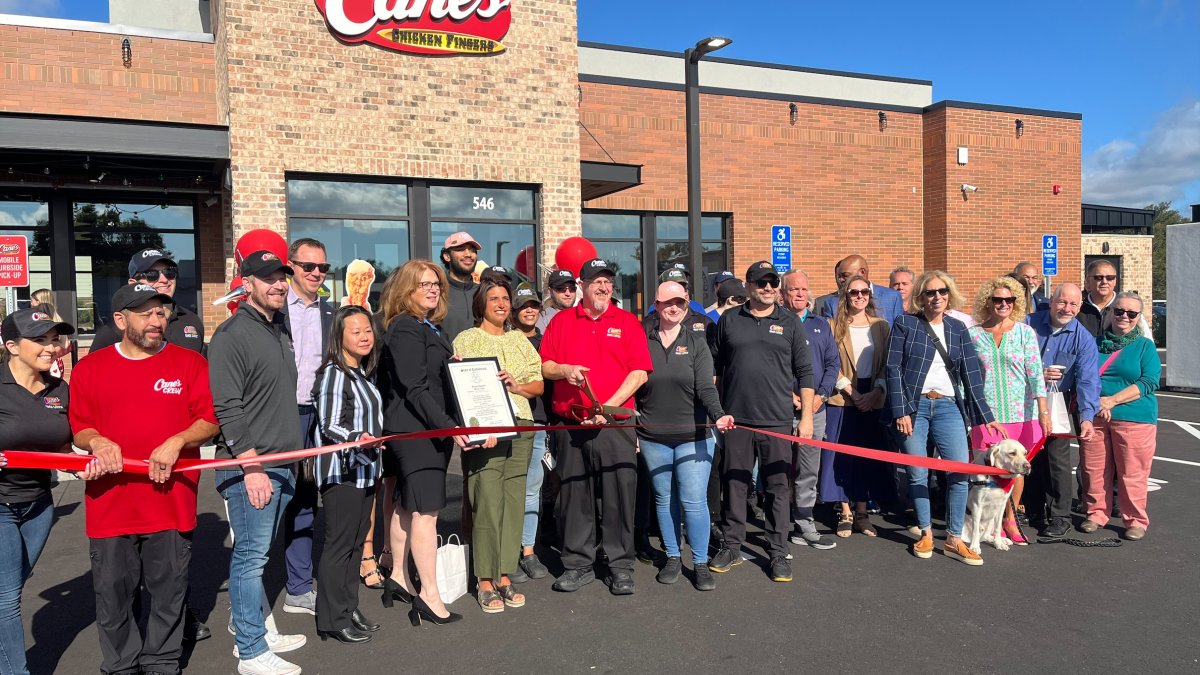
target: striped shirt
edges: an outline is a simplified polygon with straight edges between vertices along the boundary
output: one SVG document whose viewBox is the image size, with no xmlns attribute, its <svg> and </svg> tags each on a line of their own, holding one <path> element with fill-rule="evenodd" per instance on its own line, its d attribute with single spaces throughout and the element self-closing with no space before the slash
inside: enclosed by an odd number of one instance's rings
<svg viewBox="0 0 1200 675">
<path fill-rule="evenodd" d="M 317 422 L 314 433 L 314 447 L 355 441 L 365 433 L 375 437 L 383 436 L 383 408 L 381 395 L 373 383 L 357 367 L 347 372 L 331 365 L 327 365 L 318 372 L 314 394 Z M 378 449 L 353 448 L 334 453 L 319 455 L 315 458 L 315 476 L 318 487 L 353 482 L 357 488 L 365 488 L 374 485 L 380 475 L 381 463 Z"/>
</svg>

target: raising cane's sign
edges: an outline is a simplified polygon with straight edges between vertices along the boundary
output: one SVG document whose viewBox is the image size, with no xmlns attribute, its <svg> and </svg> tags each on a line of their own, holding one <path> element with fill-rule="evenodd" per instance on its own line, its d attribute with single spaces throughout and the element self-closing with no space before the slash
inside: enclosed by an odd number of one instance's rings
<svg viewBox="0 0 1200 675">
<path fill-rule="evenodd" d="M 339 39 L 348 43 L 366 42 L 386 49 L 428 55 L 484 55 L 502 52 L 506 48 L 500 41 L 507 33 L 511 24 L 510 8 L 511 0 L 314 0 L 331 31 Z"/>
</svg>

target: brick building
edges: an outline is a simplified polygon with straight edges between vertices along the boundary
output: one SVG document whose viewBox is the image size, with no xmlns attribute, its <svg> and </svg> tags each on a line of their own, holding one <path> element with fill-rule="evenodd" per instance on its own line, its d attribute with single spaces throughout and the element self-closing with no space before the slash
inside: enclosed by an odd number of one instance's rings
<svg viewBox="0 0 1200 675">
<path fill-rule="evenodd" d="M 619 295 L 628 306 L 641 308 L 660 268 L 688 257 L 683 60 L 682 54 L 577 42 L 575 4 L 569 0 L 495 0 L 495 16 L 468 18 L 484 33 L 509 20 L 505 33 L 465 38 L 391 19 L 375 23 L 364 14 L 328 19 L 314 0 L 163 0 L 160 12 L 142 12 L 132 0 L 111 0 L 109 24 L 0 15 L 0 234 L 23 234 L 30 239 L 32 286 L 8 292 L 6 308 L 42 286 L 56 290 L 63 315 L 79 324 L 85 337 L 105 313 L 112 290 L 125 281 L 127 256 L 144 245 L 166 245 L 181 262 L 180 300 L 201 310 L 211 331 L 227 314 L 211 302 L 228 288 L 235 239 L 252 228 L 271 228 L 290 238 L 315 235 L 329 245 L 332 293 L 340 298 L 343 267 L 355 257 L 375 263 L 377 293 L 389 271 L 410 257 L 434 256 L 447 234 L 465 228 L 484 244 L 482 259 L 514 268 L 526 249 L 547 267 L 562 239 L 582 233 L 621 268 Z M 896 265 L 946 268 L 968 289 L 1024 259 L 1038 259 L 1042 233 L 1060 236 L 1060 279 L 1077 278 L 1082 264 L 1079 221 L 1081 115 L 934 99 L 929 81 L 817 70 L 709 57 L 700 63 L 703 272 L 708 275 L 769 257 L 771 225 L 791 225 L 793 266 L 809 269 L 816 293 L 831 290 L 835 260 L 853 251 L 865 255 L 878 282 Z M 397 51 L 437 39 L 476 54 L 431 55 Z M 358 36 L 337 33 L 348 24 L 367 26 Z"/>
</svg>

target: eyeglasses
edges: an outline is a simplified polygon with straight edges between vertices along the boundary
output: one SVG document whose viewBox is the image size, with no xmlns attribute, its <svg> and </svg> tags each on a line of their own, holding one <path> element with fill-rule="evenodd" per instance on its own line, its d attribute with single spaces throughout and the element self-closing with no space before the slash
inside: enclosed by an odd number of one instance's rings
<svg viewBox="0 0 1200 675">
<path fill-rule="evenodd" d="M 291 260 L 290 263 L 301 268 L 306 273 L 310 273 L 317 269 L 322 274 L 327 274 L 331 268 L 331 264 L 327 263 L 316 263 Z"/>
<path fill-rule="evenodd" d="M 420 289 L 424 291 L 428 291 L 434 289 L 441 290 L 442 286 L 441 281 L 421 281 L 418 285 Z"/>
<path fill-rule="evenodd" d="M 871 288 L 866 288 L 862 289 L 851 289 L 847 291 L 847 295 L 851 297 L 870 297 L 872 293 Z"/>
<path fill-rule="evenodd" d="M 990 299 L 992 303 L 996 305 L 1009 304 L 1015 304 L 1016 298 L 1014 297 L 1007 297 L 991 296 Z"/>
<path fill-rule="evenodd" d="M 754 282 L 757 288 L 761 289 L 765 288 L 769 285 L 772 289 L 779 289 L 781 281 L 777 278 L 772 278 L 770 279 L 761 279 Z"/>
<path fill-rule="evenodd" d="M 1140 315 L 1140 311 L 1128 310 L 1123 310 L 1115 307 L 1112 311 L 1114 318 L 1118 318 L 1123 316 L 1129 319 L 1136 319 Z"/>
<path fill-rule="evenodd" d="M 134 280 L 145 280 L 151 283 L 157 283 L 162 275 L 168 281 L 177 279 L 178 273 L 178 269 L 169 267 L 161 270 L 151 270 L 135 276 Z"/>
<path fill-rule="evenodd" d="M 1112 282 L 1116 281 L 1117 277 L 1116 275 L 1093 275 L 1092 279 L 1097 282 Z"/>
<path fill-rule="evenodd" d="M 923 291 L 923 295 L 927 298 L 931 299 L 939 295 L 946 298 L 949 294 L 949 290 L 946 286 L 942 288 L 930 289 Z"/>
</svg>

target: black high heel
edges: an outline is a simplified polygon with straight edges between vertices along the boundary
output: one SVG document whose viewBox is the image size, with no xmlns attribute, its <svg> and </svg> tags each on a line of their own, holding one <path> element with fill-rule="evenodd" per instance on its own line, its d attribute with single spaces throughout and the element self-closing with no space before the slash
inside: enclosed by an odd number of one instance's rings
<svg viewBox="0 0 1200 675">
<path fill-rule="evenodd" d="M 382 603 L 385 608 L 389 608 L 393 607 L 393 601 L 398 600 L 403 603 L 408 604 L 412 604 L 413 600 L 413 596 L 408 592 L 396 581 L 389 577 L 384 580 L 382 599 Z"/>
<path fill-rule="evenodd" d="M 420 626 L 423 620 L 427 621 L 436 625 L 443 625 L 458 622 L 464 617 L 460 614 L 452 612 L 446 617 L 439 617 L 435 614 L 432 611 L 420 596 L 412 596 L 412 607 L 408 613 L 408 617 L 413 627 Z"/>
</svg>

